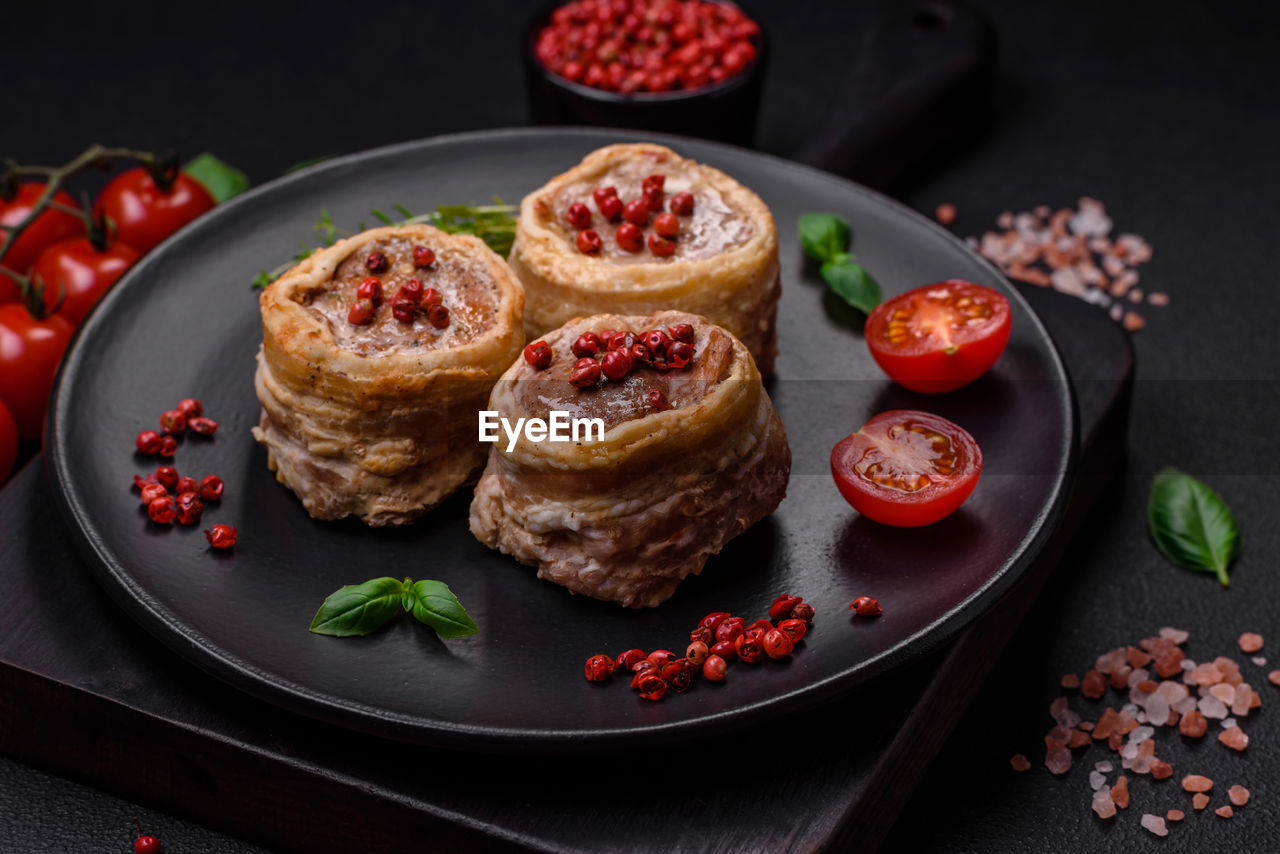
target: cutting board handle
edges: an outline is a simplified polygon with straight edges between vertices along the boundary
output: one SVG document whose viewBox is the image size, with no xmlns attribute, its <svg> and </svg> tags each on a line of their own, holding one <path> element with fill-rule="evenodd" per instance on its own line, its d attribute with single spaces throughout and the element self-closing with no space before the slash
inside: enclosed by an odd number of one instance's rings
<svg viewBox="0 0 1280 854">
<path fill-rule="evenodd" d="M 795 159 L 882 189 L 913 171 L 933 165 L 974 137 L 989 115 L 996 60 L 996 40 L 992 26 L 979 12 L 956 0 L 925 0 L 911 3 L 892 3 L 879 19 L 864 30 L 851 52 L 854 60 L 848 77 L 839 85 L 844 96 L 824 124 L 825 130 L 794 155 Z"/>
</svg>

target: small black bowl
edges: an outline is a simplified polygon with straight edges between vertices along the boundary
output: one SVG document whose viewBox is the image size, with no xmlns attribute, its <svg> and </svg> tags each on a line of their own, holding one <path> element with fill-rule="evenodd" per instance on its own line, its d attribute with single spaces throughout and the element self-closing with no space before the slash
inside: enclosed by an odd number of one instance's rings
<svg viewBox="0 0 1280 854">
<path fill-rule="evenodd" d="M 754 140 L 767 58 L 767 38 L 763 28 L 756 40 L 757 56 L 747 68 L 724 81 L 694 90 L 624 95 L 574 83 L 549 70 L 540 63 L 535 54 L 536 36 L 550 21 L 551 13 L 565 1 L 557 0 L 532 17 L 522 35 L 528 97 L 534 123 L 544 125 L 589 125 L 671 133 L 704 138 L 750 147 Z"/>
</svg>

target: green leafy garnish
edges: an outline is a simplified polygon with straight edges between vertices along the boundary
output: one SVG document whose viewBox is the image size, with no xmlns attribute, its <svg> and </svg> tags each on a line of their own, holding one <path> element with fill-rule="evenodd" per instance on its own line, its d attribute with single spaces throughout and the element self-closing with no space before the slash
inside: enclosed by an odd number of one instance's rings
<svg viewBox="0 0 1280 854">
<path fill-rule="evenodd" d="M 850 305 L 865 313 L 872 311 L 882 300 L 881 288 L 874 279 L 847 251 L 850 235 L 850 226 L 843 218 L 830 214 L 807 213 L 800 216 L 798 223 L 798 235 L 804 252 L 821 263 L 820 273 L 830 290 Z"/>
<path fill-rule="evenodd" d="M 444 205 L 427 214 L 415 215 L 402 204 L 392 204 L 390 207 L 405 218 L 397 221 L 382 210 L 372 209 L 369 214 L 390 227 L 426 223 L 450 234 L 471 234 L 480 238 L 494 251 L 506 258 L 514 242 L 517 208 L 495 197 L 494 204 L 482 206 Z M 312 228 L 322 246 L 331 246 L 342 236 L 349 236 L 355 232 L 336 226 L 327 211 L 322 211 L 320 219 Z M 304 246 L 302 254 L 296 255 L 293 262 L 285 263 L 270 271 L 262 271 L 253 280 L 253 288 L 264 288 L 298 262 L 315 251 Z M 365 230 L 365 223 L 359 223 L 358 230 Z"/>
<path fill-rule="evenodd" d="M 251 184 L 245 174 L 208 153 L 202 153 L 186 164 L 181 170 L 205 187 L 218 203 L 222 202 L 247 190 Z"/>
<path fill-rule="evenodd" d="M 1158 548 L 1171 562 L 1188 569 L 1213 573 L 1224 587 L 1229 585 L 1227 570 L 1239 549 L 1239 531 L 1237 523 L 1226 504 L 1211 488 L 1173 467 L 1165 467 L 1153 480 L 1148 507 L 1148 523 L 1152 538 Z"/>
<path fill-rule="evenodd" d="M 477 633 L 478 626 L 444 582 L 429 580 L 415 582 L 408 577 L 401 581 L 387 576 L 370 580 L 361 584 L 344 586 L 327 598 L 314 617 L 310 629 L 313 633 L 339 637 L 365 636 L 379 629 L 402 611 L 409 612 L 415 619 L 431 627 L 443 638 L 457 638 Z"/>
<path fill-rule="evenodd" d="M 850 228 L 847 222 L 837 215 L 809 213 L 801 216 L 798 222 L 798 233 L 804 253 L 819 261 L 833 260 L 837 254 L 846 251 L 850 236 Z"/>
</svg>

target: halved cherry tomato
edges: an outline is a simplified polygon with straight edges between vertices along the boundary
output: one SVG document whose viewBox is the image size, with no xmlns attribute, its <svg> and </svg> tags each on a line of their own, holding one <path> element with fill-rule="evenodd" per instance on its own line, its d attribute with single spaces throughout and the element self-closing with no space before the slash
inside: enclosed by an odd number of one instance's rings
<svg viewBox="0 0 1280 854">
<path fill-rule="evenodd" d="M 61 294 L 62 302 L 56 313 L 74 326 L 78 326 L 100 298 L 140 256 L 139 252 L 118 240 L 99 252 L 88 238 L 74 238 L 53 244 L 41 253 L 32 269 L 33 281 L 37 278 L 43 285 L 46 310 L 52 314 Z"/>
<path fill-rule="evenodd" d="M 876 415 L 859 430 L 834 445 L 831 456 L 832 473 L 840 493 L 861 514 L 884 524 L 902 527 L 914 527 L 934 523 L 956 510 L 973 493 L 983 466 L 981 450 L 971 435 L 959 426 L 939 416 L 920 411 L 894 410 Z"/>
<path fill-rule="evenodd" d="M 23 274 L 27 273 L 42 251 L 51 244 L 66 239 L 84 235 L 86 228 L 83 219 L 63 211 L 47 209 L 22 233 L 0 263 L 4 267 Z M 0 243 L 7 237 L 8 229 L 1 227 L 17 225 L 26 218 L 44 191 L 46 185 L 40 181 L 19 184 L 17 195 L 8 203 L 0 199 Z M 11 303 L 20 300 L 21 292 L 17 282 L 7 275 L 0 274 L 0 303 Z M 58 191 L 52 198 L 59 203 L 72 208 L 77 207 L 75 200 L 65 191 Z"/>
<path fill-rule="evenodd" d="M 16 461 L 18 453 L 18 436 L 16 424 L 4 403 L 0 401 L 0 486 L 4 483 L 11 472 Z"/>
<path fill-rule="evenodd" d="M 980 377 L 994 364 L 1006 347 L 1011 331 L 1011 315 L 1008 300 L 995 290 L 973 283 L 956 279 L 916 288 L 884 302 L 870 313 L 865 326 L 865 338 L 874 359 L 892 379 L 907 388 L 919 392 L 944 392 L 958 388 Z"/>
<path fill-rule="evenodd" d="M 118 239 L 144 254 L 188 223 L 215 206 L 216 200 L 203 185 L 181 171 L 168 189 L 161 190 L 146 167 L 137 167 L 120 173 L 104 187 L 94 204 L 94 217 L 108 216 L 114 225 Z"/>
<path fill-rule="evenodd" d="M 36 320 L 21 303 L 0 303 L 0 398 L 12 415 L 22 439 L 40 439 L 47 400 L 57 368 L 72 336 L 73 327 L 58 315 Z"/>
</svg>

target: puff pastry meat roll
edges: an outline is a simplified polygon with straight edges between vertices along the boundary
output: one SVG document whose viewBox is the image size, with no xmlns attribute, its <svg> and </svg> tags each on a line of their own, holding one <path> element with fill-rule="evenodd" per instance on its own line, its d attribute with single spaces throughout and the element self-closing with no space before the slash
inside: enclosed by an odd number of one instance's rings
<svg viewBox="0 0 1280 854">
<path fill-rule="evenodd" d="M 520 355 L 524 293 L 503 260 L 476 237 L 447 234 L 427 225 L 372 229 L 316 252 L 268 286 L 260 297 L 263 337 L 254 383 L 263 410 L 253 435 L 267 448 L 269 465 L 316 519 L 334 519 L 353 514 L 370 525 L 404 524 L 432 507 L 477 475 L 487 450 L 476 437 L 476 418 L 497 378 Z"/>
<path fill-rule="evenodd" d="M 702 315 L 728 330 L 747 346 L 765 375 L 771 374 L 777 353 L 775 322 L 780 289 L 777 231 L 769 209 L 756 194 L 720 170 L 683 157 L 660 144 L 617 144 L 596 150 L 523 200 L 510 262 L 527 291 L 526 331 L 531 339 L 576 317 L 602 313 L 642 315 L 669 308 Z"/>
<path fill-rule="evenodd" d="M 547 419 L 557 411 L 572 419 L 601 419 L 604 430 L 569 442 L 532 441 L 527 431 L 494 446 L 471 505 L 470 529 L 480 541 L 538 569 L 538 575 L 582 594 L 632 607 L 656 606 L 670 597 L 684 577 L 697 573 L 726 543 L 774 511 L 786 493 L 791 454 L 784 429 L 746 346 L 727 331 L 695 315 L 667 310 L 647 317 L 604 315 L 575 319 L 544 337 L 549 353 L 538 354 L 536 341 L 495 386 L 488 407 L 513 424 L 519 417 Z M 638 358 L 614 354 L 630 347 Z"/>
</svg>

